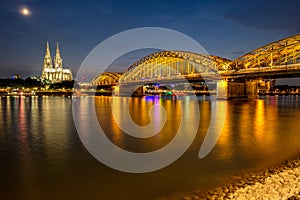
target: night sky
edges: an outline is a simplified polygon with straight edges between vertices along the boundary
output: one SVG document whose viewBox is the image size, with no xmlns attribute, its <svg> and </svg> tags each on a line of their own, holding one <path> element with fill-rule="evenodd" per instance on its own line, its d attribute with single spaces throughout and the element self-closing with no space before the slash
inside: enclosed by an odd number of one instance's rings
<svg viewBox="0 0 300 200">
<path fill-rule="evenodd" d="M 179 31 L 195 39 L 211 54 L 233 59 L 268 43 L 296 34 L 300 33 L 300 1 L 278 0 L 267 1 L 257 0 L 248 1 L 240 0 L 226 0 L 222 1 L 212 0 L 203 1 L 199 0 L 153 0 L 149 1 L 111 0 L 104 1 L 100 0 L 87 0 L 83 1 L 69 0 L 52 0 L 46 1 L 30 0 L 26 1 L 12 0 L 0 0 L 0 21 L 1 25 L 0 34 L 0 77 L 9 77 L 13 74 L 18 74 L 25 77 L 41 74 L 46 40 L 50 43 L 52 57 L 54 57 L 56 41 L 60 43 L 61 53 L 65 67 L 70 67 L 75 73 L 86 56 L 94 47 L 107 38 L 122 31 L 140 27 L 163 27 Z M 136 54 L 123 63 L 127 65 L 139 58 Z M 125 70 L 128 66 L 115 66 L 116 68 Z"/>
</svg>

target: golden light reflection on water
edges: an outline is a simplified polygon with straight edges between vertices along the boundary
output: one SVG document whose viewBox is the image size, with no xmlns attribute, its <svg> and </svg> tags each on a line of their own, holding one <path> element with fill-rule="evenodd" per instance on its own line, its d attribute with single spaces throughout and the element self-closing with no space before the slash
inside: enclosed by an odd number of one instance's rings
<svg viewBox="0 0 300 200">
<path fill-rule="evenodd" d="M 254 108 L 255 110 L 255 114 L 253 119 L 254 123 L 253 132 L 254 137 L 257 142 L 261 143 L 268 134 L 269 133 L 264 134 L 266 121 L 265 116 L 266 112 L 265 110 L 264 101 L 262 100 L 258 100 L 256 103 L 256 107 Z"/>
<path fill-rule="evenodd" d="M 96 97 L 95 104 L 98 120 L 107 136 L 115 144 L 122 148 L 135 152 L 144 152 L 153 151 L 162 147 L 169 143 L 177 133 L 180 124 L 181 116 L 181 106 L 195 106 L 187 104 L 182 105 L 181 101 L 173 100 L 169 99 L 165 100 L 161 98 L 157 97 L 131 98 L 113 97 L 114 98 L 106 97 Z M 124 106 L 129 106 L 130 117 L 137 125 L 144 126 L 148 125 L 151 121 L 149 113 L 151 107 L 153 110 L 153 117 L 152 121 L 154 128 L 162 127 L 161 131 L 149 138 L 139 138 L 133 137 L 121 130 L 114 117 L 121 118 L 124 116 Z M 162 121 L 164 112 L 161 108 L 155 105 L 161 105 L 165 110 L 167 117 L 164 126 Z M 111 101 L 114 101 L 115 113 L 116 117 L 112 115 L 111 106 Z M 185 129 L 185 133 L 189 135 L 190 131 Z M 187 112 L 194 110 L 189 108 Z M 105 103 L 106 107 L 102 107 Z M 102 101 L 106 98 L 105 102 Z M 129 120 L 127 119 L 123 121 Z"/>
<path fill-rule="evenodd" d="M 181 107 L 186 114 L 194 116 L 195 106 L 200 106 L 200 132 L 206 133 L 211 117 L 211 104 L 208 100 L 195 105 L 185 98 L 185 101 L 157 98 L 158 97 L 132 98 L 129 101 L 129 108 L 132 119 L 139 125 L 145 126 L 150 123 L 149 110 L 154 104 L 160 104 L 165 108 L 168 117 L 165 125 L 161 132 L 150 138 L 144 139 L 133 138 L 122 131 L 116 123 L 110 109 L 111 97 L 96 97 L 96 106 L 99 123 L 102 123 L 106 129 L 105 131 L 112 142 L 119 146 L 128 150 L 140 152 L 151 151 L 160 148 L 170 142 L 176 133 L 181 122 L 185 125 L 185 135 L 190 134 L 189 125 L 193 122 L 189 122 L 184 119 L 181 120 Z M 276 145 L 276 127 L 267 125 L 269 120 L 276 121 L 276 108 L 266 108 L 265 100 L 254 100 L 250 101 L 244 101 L 233 103 L 229 101 L 217 101 L 218 110 L 226 110 L 226 118 L 224 124 L 220 124 L 223 120 L 219 120 L 217 115 L 215 126 L 223 126 L 222 132 L 215 148 L 223 149 L 216 155 L 219 159 L 226 160 L 234 158 L 239 153 L 235 150 L 241 147 L 252 149 L 253 152 L 265 151 L 265 153 L 269 153 L 273 152 Z M 121 115 L 122 106 L 126 105 L 125 98 L 115 97 L 119 99 L 115 103 L 118 108 L 116 113 Z M 154 119 L 160 119 L 162 110 L 158 109 L 154 113 Z M 255 148 L 253 144 L 259 145 Z M 157 127 L 160 124 L 156 123 Z"/>
<path fill-rule="evenodd" d="M 226 109 L 225 121 L 223 125 L 222 132 L 218 140 L 217 144 L 217 148 L 221 148 L 222 150 L 218 155 L 218 159 L 220 159 L 225 160 L 230 158 L 233 156 L 234 152 L 232 141 L 232 132 L 230 127 L 230 123 L 231 111 L 229 106 L 228 108 L 228 102 L 226 101 L 219 101 L 218 104 L 219 104 L 218 106 L 222 108 L 222 110 Z"/>
<path fill-rule="evenodd" d="M 226 109 L 226 117 L 222 132 L 214 149 L 217 154 L 213 154 L 220 160 L 228 160 L 233 159 L 240 155 L 239 149 L 243 149 L 247 151 L 255 157 L 262 155 L 270 155 L 278 150 L 278 136 L 279 128 L 276 123 L 279 119 L 278 107 L 275 98 L 269 102 L 265 99 L 222 101 L 216 101 L 220 110 Z M 161 148 L 173 139 L 181 123 L 185 124 L 185 133 L 187 137 L 190 133 L 189 126 L 190 122 L 185 119 L 181 119 L 181 112 L 185 112 L 185 114 L 194 115 L 195 106 L 200 106 L 200 125 L 198 131 L 203 139 L 205 135 L 211 119 L 211 101 L 200 101 L 198 105 L 195 105 L 187 99 L 183 101 L 179 99 L 166 99 L 154 97 L 136 98 L 131 98 L 129 102 L 130 113 L 132 118 L 137 124 L 145 126 L 150 122 L 149 111 L 150 107 L 156 104 L 160 104 L 165 108 L 168 117 L 166 123 L 161 132 L 150 138 L 146 139 L 137 139 L 129 136 L 121 130 L 115 122 L 108 106 L 112 98 L 108 97 L 95 98 L 98 106 L 98 114 L 99 122 L 105 124 L 108 137 L 117 145 L 128 150 L 140 152 L 146 152 Z M 161 115 L 160 108 L 154 112 L 156 119 L 160 119 Z M 217 115 L 216 122 L 216 126 L 222 126 L 221 123 Z M 120 97 L 119 106 L 122 110 L 122 103 L 125 100 Z M 198 148 L 202 141 L 198 141 L 194 148 Z M 298 127 L 290 126 L 287 129 L 297 128 Z M 102 105 L 106 105 L 104 109 Z M 155 125 L 159 126 L 159 122 Z"/>
<path fill-rule="evenodd" d="M 226 114 L 226 119 L 223 128 L 222 133 L 217 144 L 217 148 L 223 149 L 218 154 L 219 159 L 225 160 L 232 159 L 240 153 L 236 150 L 241 148 L 253 153 L 257 152 L 259 157 L 259 152 L 263 152 L 265 155 L 270 154 L 276 150 L 277 146 L 278 135 L 278 131 L 275 123 L 278 119 L 277 106 L 267 106 L 265 100 L 259 99 L 257 100 L 253 100 L 237 102 L 233 103 L 229 101 L 225 102 L 227 111 Z"/>
<path fill-rule="evenodd" d="M 120 146 L 124 146 L 125 145 L 124 140 L 124 136 L 121 130 L 113 119 L 113 117 L 111 113 L 111 104 L 112 98 L 110 97 L 95 97 L 95 103 L 97 114 L 98 120 L 101 125 L 105 125 L 101 127 L 105 127 L 107 126 L 105 123 L 101 122 L 103 118 L 106 118 L 105 122 L 107 123 L 111 123 L 111 129 L 108 134 L 109 135 L 111 136 L 111 140 L 114 141 L 118 141 L 118 143 Z M 121 105 L 122 101 L 122 98 L 121 101 L 119 101 L 118 100 L 120 109 L 116 109 L 117 114 L 121 115 L 121 111 L 122 107 Z"/>
<path fill-rule="evenodd" d="M 277 129 L 276 124 L 272 123 L 272 127 L 269 126 L 270 122 L 276 121 L 277 119 L 276 107 L 266 107 L 265 102 L 266 101 L 261 100 L 257 100 L 256 108 L 256 112 L 254 118 L 254 126 L 253 133 L 255 140 L 255 142 L 260 144 L 262 145 L 258 145 L 261 149 L 259 150 L 264 150 L 264 151 L 269 153 L 273 152 L 273 149 L 276 148 L 276 131 Z"/>
</svg>

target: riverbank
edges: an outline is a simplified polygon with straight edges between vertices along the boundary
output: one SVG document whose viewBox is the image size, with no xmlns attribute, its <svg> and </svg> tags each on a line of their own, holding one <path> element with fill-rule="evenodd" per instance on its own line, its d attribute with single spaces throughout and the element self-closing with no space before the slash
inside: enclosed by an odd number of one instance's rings
<svg viewBox="0 0 300 200">
<path fill-rule="evenodd" d="M 215 200 L 232 199 L 247 200 L 270 199 L 274 200 L 281 199 L 286 199 L 291 200 L 300 199 L 300 154 L 297 158 L 287 161 L 283 163 L 279 166 L 268 169 L 261 171 L 254 172 L 248 173 L 242 176 L 235 182 L 219 188 L 217 188 L 204 194 L 199 193 L 195 192 L 194 194 L 187 196 L 182 199 L 187 200 L 206 199 Z"/>
<path fill-rule="evenodd" d="M 67 91 L 40 91 L 36 92 L 14 92 L 10 93 L 6 92 L 0 92 L 0 96 L 4 97 L 7 96 L 29 96 L 27 97 L 34 96 L 72 96 L 73 92 Z"/>
</svg>

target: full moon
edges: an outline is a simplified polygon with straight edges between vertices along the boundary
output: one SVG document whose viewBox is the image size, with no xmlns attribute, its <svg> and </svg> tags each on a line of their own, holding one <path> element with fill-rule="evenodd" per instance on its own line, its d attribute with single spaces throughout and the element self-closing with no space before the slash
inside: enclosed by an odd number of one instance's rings
<svg viewBox="0 0 300 200">
<path fill-rule="evenodd" d="M 26 8 L 22 8 L 21 10 L 21 14 L 25 16 L 31 15 L 30 14 L 30 10 Z"/>
</svg>

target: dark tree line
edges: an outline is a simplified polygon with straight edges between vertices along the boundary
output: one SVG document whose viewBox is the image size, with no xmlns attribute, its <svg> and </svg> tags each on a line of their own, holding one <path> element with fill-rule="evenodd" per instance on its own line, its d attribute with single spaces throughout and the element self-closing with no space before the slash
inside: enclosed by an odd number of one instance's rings
<svg viewBox="0 0 300 200">
<path fill-rule="evenodd" d="M 66 89 L 70 89 L 74 88 L 74 85 L 75 81 L 73 80 L 71 81 L 64 81 L 50 84 L 49 90 L 50 89 L 62 89 L 62 88 Z"/>
<path fill-rule="evenodd" d="M 44 80 L 29 77 L 29 78 L 24 79 L 26 80 L 20 78 L 12 79 L 0 79 L 0 88 L 8 88 L 6 87 L 19 88 L 23 87 L 26 88 L 41 88 L 46 86 L 47 84 L 49 87 L 49 89 L 63 89 L 61 88 L 68 89 L 72 89 L 74 86 L 74 80 L 70 81 L 64 81 L 56 83 L 51 83 Z"/>
</svg>

